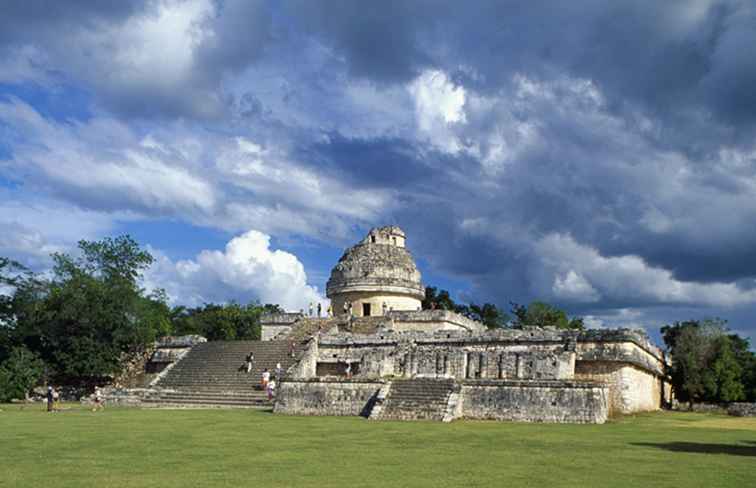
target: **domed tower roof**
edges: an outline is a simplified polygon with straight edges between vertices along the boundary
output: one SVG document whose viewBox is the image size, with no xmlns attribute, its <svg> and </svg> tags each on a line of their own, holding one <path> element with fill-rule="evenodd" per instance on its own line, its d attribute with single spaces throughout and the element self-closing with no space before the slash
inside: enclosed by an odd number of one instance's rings
<svg viewBox="0 0 756 488">
<path fill-rule="evenodd" d="M 332 270 L 326 288 L 327 297 L 331 298 L 335 295 L 350 292 L 384 292 L 405 294 L 421 300 L 424 296 L 424 288 L 421 282 L 421 275 L 410 252 L 405 247 L 405 232 L 396 225 L 372 229 L 362 241 L 346 250 L 337 264 Z"/>
</svg>

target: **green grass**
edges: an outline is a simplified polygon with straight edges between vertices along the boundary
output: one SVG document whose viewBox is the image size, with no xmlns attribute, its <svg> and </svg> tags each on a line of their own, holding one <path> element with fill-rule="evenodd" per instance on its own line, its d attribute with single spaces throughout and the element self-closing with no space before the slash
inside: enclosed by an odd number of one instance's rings
<svg viewBox="0 0 756 488">
<path fill-rule="evenodd" d="M 745 487 L 756 486 L 756 419 L 668 412 L 626 417 L 604 425 L 560 425 L 459 421 L 449 424 L 425 422 L 373 422 L 358 418 L 277 416 L 265 411 L 235 410 L 170 410 L 110 409 L 95 413 L 73 406 L 61 413 L 47 414 L 38 406 L 0 405 L 0 486 L 39 487 L 187 487 L 226 486 L 253 487 L 326 486 L 437 487 L 518 486 L 551 487 Z"/>
</svg>

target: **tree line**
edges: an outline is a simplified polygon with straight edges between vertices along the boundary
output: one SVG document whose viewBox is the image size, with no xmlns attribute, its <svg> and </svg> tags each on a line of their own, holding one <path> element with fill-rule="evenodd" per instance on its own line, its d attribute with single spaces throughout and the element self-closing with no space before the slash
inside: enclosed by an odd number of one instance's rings
<svg viewBox="0 0 756 488">
<path fill-rule="evenodd" d="M 527 305 L 510 302 L 510 311 L 511 315 L 491 303 L 477 304 L 473 303 L 467 304 L 454 302 L 447 290 L 440 290 L 436 287 L 428 286 L 425 290 L 425 297 L 422 303 L 423 309 L 441 309 L 455 312 L 482 323 L 489 329 L 504 328 L 520 329 L 527 326 L 545 327 L 550 326 L 562 329 L 584 329 L 584 321 L 582 317 L 569 317 L 565 311 L 547 303 L 539 301 L 534 301 Z"/>
<path fill-rule="evenodd" d="M 277 305 L 252 303 L 205 304 L 199 307 L 169 306 L 165 292 L 159 289 L 149 293 L 139 286 L 143 273 L 153 263 L 153 257 L 127 235 L 98 241 L 80 241 L 76 255 L 65 253 L 52 254 L 53 267 L 49 273 L 34 273 L 8 258 L 0 258 L 0 401 L 23 397 L 29 389 L 43 379 L 58 384 L 85 386 L 104 382 L 118 374 L 125 358 L 143 353 L 159 337 L 169 335 L 199 334 L 213 340 L 260 339 L 260 316 L 265 312 L 281 311 Z"/>
</svg>

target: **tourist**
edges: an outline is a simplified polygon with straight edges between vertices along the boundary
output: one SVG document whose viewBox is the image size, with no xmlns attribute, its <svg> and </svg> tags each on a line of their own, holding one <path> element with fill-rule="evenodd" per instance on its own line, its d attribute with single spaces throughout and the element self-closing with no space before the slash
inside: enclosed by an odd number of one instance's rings
<svg viewBox="0 0 756 488">
<path fill-rule="evenodd" d="M 246 370 L 247 374 L 251 373 L 251 372 L 253 368 L 254 356 L 253 352 L 250 352 L 246 358 L 246 364 L 245 362 Z"/>
<path fill-rule="evenodd" d="M 267 389 L 268 384 L 270 380 L 270 374 L 269 369 L 265 368 L 261 376 L 261 386 L 263 391 L 266 391 Z"/>
<path fill-rule="evenodd" d="M 344 302 L 343 307 L 343 313 L 344 315 L 348 314 L 349 310 L 349 307 L 347 302 Z"/>
<path fill-rule="evenodd" d="M 275 380 L 271 380 L 268 384 L 266 390 L 268 397 L 269 402 L 273 399 L 275 392 L 276 386 L 276 382 Z"/>
<path fill-rule="evenodd" d="M 351 379 L 352 375 L 352 367 L 350 362 L 347 362 L 346 371 L 345 369 L 346 377 L 349 379 Z"/>
<path fill-rule="evenodd" d="M 313 315 L 313 304 L 311 301 L 309 304 L 309 316 L 312 317 Z"/>
<path fill-rule="evenodd" d="M 282 377 L 283 373 L 283 369 L 281 364 L 280 362 L 276 364 L 276 369 L 275 378 L 280 381 Z"/>
<path fill-rule="evenodd" d="M 321 316 L 322 311 L 322 307 L 321 303 L 318 303 L 317 306 L 317 315 L 319 319 Z"/>
<path fill-rule="evenodd" d="M 353 307 L 351 302 L 349 302 L 348 307 L 348 314 L 351 318 L 353 315 Z"/>
<path fill-rule="evenodd" d="M 382 311 L 384 316 L 387 315 L 387 311 L 388 307 L 386 302 L 383 302 L 382 305 Z"/>
<path fill-rule="evenodd" d="M 96 386 L 95 388 L 94 395 L 94 404 L 91 412 L 95 412 L 95 411 L 104 409 L 104 407 L 103 400 L 101 395 L 100 388 Z"/>
<path fill-rule="evenodd" d="M 292 340 L 289 344 L 289 354 L 291 358 L 294 358 L 295 356 L 295 344 Z"/>
<path fill-rule="evenodd" d="M 47 401 L 47 411 L 49 412 L 53 412 L 53 406 L 54 408 L 53 401 L 54 401 L 53 394 L 53 390 L 52 386 L 48 386 L 46 397 Z"/>
<path fill-rule="evenodd" d="M 53 388 L 52 392 L 53 404 L 53 411 L 56 412 L 60 411 L 60 395 L 58 389 L 54 388 Z"/>
<path fill-rule="evenodd" d="M 331 304 L 329 304 L 327 310 L 327 315 L 328 317 L 332 317 L 333 315 L 333 310 Z"/>
</svg>

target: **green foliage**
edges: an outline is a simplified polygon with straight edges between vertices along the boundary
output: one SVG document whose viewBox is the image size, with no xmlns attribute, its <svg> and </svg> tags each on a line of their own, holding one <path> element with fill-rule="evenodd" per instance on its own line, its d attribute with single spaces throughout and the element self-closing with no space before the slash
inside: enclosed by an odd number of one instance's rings
<svg viewBox="0 0 756 488">
<path fill-rule="evenodd" d="M 506 327 L 510 317 L 493 304 L 487 303 L 480 305 L 473 303 L 469 305 L 455 303 L 447 290 L 439 290 L 435 287 L 426 287 L 425 292 L 425 297 L 422 303 L 423 309 L 439 309 L 453 311 L 472 319 L 481 322 L 490 329 Z"/>
<path fill-rule="evenodd" d="M 566 312 L 551 305 L 540 301 L 535 301 L 526 306 L 512 303 L 512 313 L 515 317 L 513 324 L 513 328 L 522 328 L 528 326 L 535 326 L 539 327 L 552 326 L 561 329 L 576 329 L 580 330 L 584 329 L 583 317 L 578 317 L 568 318 Z"/>
<path fill-rule="evenodd" d="M 661 328 L 662 335 L 668 350 L 672 355 L 672 365 L 669 371 L 675 393 L 679 400 L 692 403 L 704 401 L 715 402 L 726 402 L 753 399 L 752 368 L 754 361 L 754 354 L 748 350 L 748 341 L 734 334 L 727 334 L 726 322 L 720 319 L 708 319 L 701 321 L 690 320 L 667 325 Z"/>
<path fill-rule="evenodd" d="M 14 347 L 7 359 L 0 364 L 0 402 L 6 402 L 12 399 L 24 399 L 28 393 L 40 380 L 44 372 L 44 363 L 36 354 L 24 347 Z"/>
<path fill-rule="evenodd" d="M 447 290 L 439 290 L 435 287 L 427 286 L 425 289 L 425 297 L 422 302 L 422 307 L 424 310 L 435 309 L 440 309 L 444 310 L 455 311 L 458 306 L 451 297 Z"/>
<path fill-rule="evenodd" d="M 209 304 L 195 308 L 177 307 L 170 311 L 175 334 L 179 335 L 192 334 L 198 334 L 204 336 L 209 340 L 258 340 L 260 336 L 260 318 L 263 313 L 280 312 L 280 306 L 268 304 L 264 305 L 255 304 L 241 305 L 233 302 L 225 305 Z"/>
<path fill-rule="evenodd" d="M 158 336 L 170 333 L 169 311 L 164 293 L 158 292 L 146 297 L 137 284 L 141 274 L 152 262 L 152 257 L 127 235 L 113 239 L 107 238 L 97 242 L 79 241 L 80 254 L 76 256 L 58 253 L 52 255 L 54 265 L 51 278 L 44 279 L 31 275 L 15 278 L 15 292 L 6 303 L 8 319 L 2 340 L 13 346 L 24 345 L 41 356 L 58 380 L 67 382 L 75 380 L 87 382 L 118 373 L 122 353 L 139 351 Z"/>
</svg>

